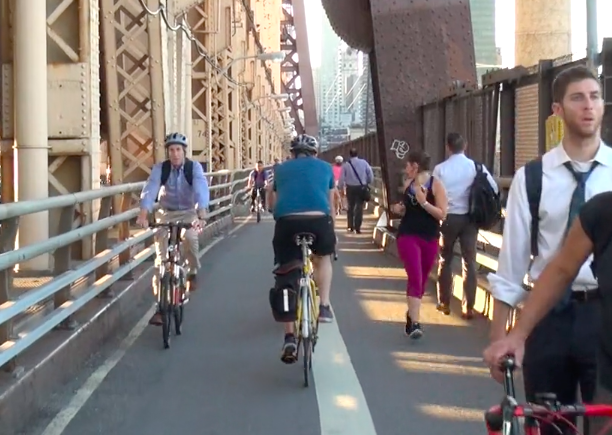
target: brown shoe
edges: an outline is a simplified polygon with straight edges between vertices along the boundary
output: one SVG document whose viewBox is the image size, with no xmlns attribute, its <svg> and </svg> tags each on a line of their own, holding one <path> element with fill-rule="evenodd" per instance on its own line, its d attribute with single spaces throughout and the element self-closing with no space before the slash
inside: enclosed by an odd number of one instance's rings
<svg viewBox="0 0 612 435">
<path fill-rule="evenodd" d="M 197 288 L 197 275 L 193 274 L 192 275 L 188 275 L 187 280 L 187 290 L 191 293 L 195 292 Z"/>
<path fill-rule="evenodd" d="M 474 310 L 472 309 L 466 309 L 462 314 L 462 318 L 468 320 L 469 320 L 473 319 L 474 315 Z"/>
</svg>

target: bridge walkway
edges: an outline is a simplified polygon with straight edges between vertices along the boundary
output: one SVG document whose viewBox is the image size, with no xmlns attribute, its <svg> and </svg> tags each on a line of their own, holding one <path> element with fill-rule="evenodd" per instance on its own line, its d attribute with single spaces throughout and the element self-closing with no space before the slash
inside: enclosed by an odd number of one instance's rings
<svg viewBox="0 0 612 435">
<path fill-rule="evenodd" d="M 393 435 L 397 434 L 470 435 L 483 432 L 482 411 L 500 399 L 501 389 L 492 382 L 480 358 L 488 330 L 484 317 L 467 322 L 455 314 L 445 316 L 435 310 L 432 287 L 423 307 L 424 338 L 416 343 L 403 335 L 405 274 L 396 259 L 384 253 L 371 241 L 375 218 L 367 217 L 362 235 L 344 233 L 345 220 L 338 220 L 339 258 L 335 265 L 331 299 L 337 322 L 321 325 L 320 338 L 314 358 L 314 386 L 303 388 L 301 365 L 286 366 L 280 362 L 281 328 L 273 322 L 267 300 L 268 289 L 271 284 L 273 221 L 267 216 L 258 224 L 252 219 L 211 248 L 203 257 L 200 287 L 186 308 L 186 321 L 183 336 L 173 338 L 170 350 L 162 350 L 160 329 L 146 325 L 151 309 L 131 330 L 111 341 L 91 358 L 83 372 L 75 374 L 74 381 L 57 392 L 48 407 L 45 417 L 34 423 L 26 433 L 33 435 L 156 434 L 236 434 L 283 435 L 290 431 L 298 435 Z"/>
</svg>

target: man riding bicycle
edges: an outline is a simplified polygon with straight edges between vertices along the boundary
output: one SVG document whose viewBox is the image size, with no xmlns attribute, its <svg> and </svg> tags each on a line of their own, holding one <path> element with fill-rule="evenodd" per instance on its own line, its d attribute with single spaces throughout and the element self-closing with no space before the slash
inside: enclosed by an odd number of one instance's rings
<svg viewBox="0 0 612 435">
<path fill-rule="evenodd" d="M 148 216 L 153 210 L 155 202 L 158 197 L 160 206 L 156 213 L 156 220 L 163 223 L 176 222 L 193 223 L 194 227 L 185 232 L 185 250 L 187 266 L 188 289 L 193 292 L 196 287 L 196 279 L 199 266 L 199 248 L 198 233 L 205 224 L 206 210 L 209 204 L 210 195 L 207 181 L 202 166 L 198 163 L 186 158 L 187 138 L 181 133 L 171 133 L 165 139 L 165 148 L 169 160 L 155 164 L 141 194 L 140 213 L 137 218 L 137 223 L 146 229 L 150 225 Z M 155 237 L 156 257 L 156 265 L 160 265 L 168 243 L 166 231 L 158 231 Z M 151 325 L 162 325 L 161 313 L 156 312 L 150 321 Z M 157 299 L 159 280 L 156 272 L 152 284 L 154 295 Z"/>
<path fill-rule="evenodd" d="M 330 164 L 316 158 L 318 147 L 316 139 L 307 135 L 300 135 L 293 139 L 290 149 L 293 159 L 285 162 L 276 168 L 269 204 L 274 211 L 275 227 L 273 241 L 274 256 L 280 265 L 302 260 L 301 248 L 295 243 L 295 235 L 301 233 L 312 233 L 315 237 L 314 243 L 310 246 L 313 255 L 314 279 L 318 286 L 320 298 L 319 321 L 328 323 L 333 321 L 333 314 L 330 305 L 330 294 L 332 278 L 332 255 L 335 251 L 336 242 L 333 207 L 336 195 L 336 191 L 333 173 Z M 296 362 L 297 345 L 293 322 L 284 323 L 285 335 L 281 358 L 284 363 L 289 364 Z"/>
<path fill-rule="evenodd" d="M 248 185 L 248 189 L 251 189 L 251 212 L 255 212 L 255 203 L 257 196 L 258 191 L 261 198 L 261 202 L 264 207 L 266 203 L 266 187 L 268 179 L 268 175 L 264 167 L 263 161 L 257 161 L 256 168 L 249 174 Z"/>
</svg>

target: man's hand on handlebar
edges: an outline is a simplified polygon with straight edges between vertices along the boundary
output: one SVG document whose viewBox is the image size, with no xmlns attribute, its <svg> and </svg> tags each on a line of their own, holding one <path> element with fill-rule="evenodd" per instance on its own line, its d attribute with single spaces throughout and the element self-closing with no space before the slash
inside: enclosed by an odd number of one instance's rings
<svg viewBox="0 0 612 435">
<path fill-rule="evenodd" d="M 525 341 L 523 338 L 511 332 L 505 337 L 493 342 L 487 347 L 483 353 L 484 360 L 489 367 L 492 377 L 498 382 L 503 382 L 504 378 L 504 371 L 502 368 L 502 363 L 509 355 L 513 356 L 517 367 L 521 367 L 523 362 Z"/>
</svg>

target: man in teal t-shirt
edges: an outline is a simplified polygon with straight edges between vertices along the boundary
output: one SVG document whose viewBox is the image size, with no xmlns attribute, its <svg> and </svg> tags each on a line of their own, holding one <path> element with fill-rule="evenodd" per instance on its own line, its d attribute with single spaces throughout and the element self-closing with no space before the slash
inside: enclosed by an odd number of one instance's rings
<svg viewBox="0 0 612 435">
<path fill-rule="evenodd" d="M 330 164 L 316 158 L 318 147 L 316 139 L 307 135 L 299 135 L 291 142 L 291 151 L 293 158 L 278 166 L 275 171 L 270 205 L 274 210 L 275 228 L 273 246 L 275 258 L 279 264 L 285 264 L 302 258 L 301 248 L 295 244 L 294 236 L 299 233 L 311 233 L 316 237 L 310 248 L 314 255 L 313 260 L 315 280 L 318 286 L 320 299 L 319 321 L 326 323 L 333 322 L 333 315 L 330 305 L 330 295 L 332 276 L 332 256 L 335 251 L 336 240 L 333 214 L 336 191 L 332 168 Z M 281 359 L 285 363 L 290 364 L 296 361 L 297 346 L 293 322 L 285 323 L 285 337 Z"/>
</svg>

